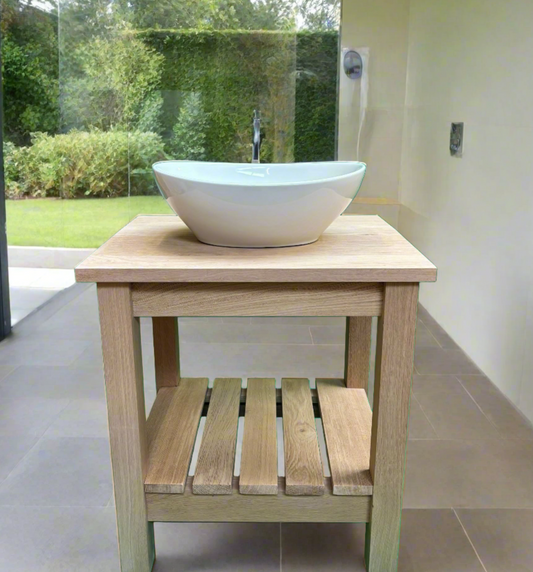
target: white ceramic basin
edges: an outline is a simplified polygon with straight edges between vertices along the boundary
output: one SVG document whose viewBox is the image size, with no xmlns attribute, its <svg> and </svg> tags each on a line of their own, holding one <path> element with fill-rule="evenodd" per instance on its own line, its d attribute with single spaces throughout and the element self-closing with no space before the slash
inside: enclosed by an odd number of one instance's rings
<svg viewBox="0 0 533 572">
<path fill-rule="evenodd" d="M 325 229 L 345 210 L 356 195 L 361 185 L 367 166 L 362 162 L 330 162 L 275 164 L 242 164 L 183 161 L 164 161 L 153 164 L 153 168 L 159 188 L 173 210 L 179 215 L 200 241 L 219 246 L 242 247 L 275 247 L 300 245 L 316 241 Z"/>
</svg>

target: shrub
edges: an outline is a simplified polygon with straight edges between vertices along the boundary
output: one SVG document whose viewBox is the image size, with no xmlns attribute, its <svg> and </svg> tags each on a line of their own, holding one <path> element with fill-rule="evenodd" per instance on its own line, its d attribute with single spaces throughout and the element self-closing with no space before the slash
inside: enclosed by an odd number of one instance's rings
<svg viewBox="0 0 533 572">
<path fill-rule="evenodd" d="M 136 194 L 153 191 L 152 175 L 148 176 L 152 162 L 165 158 L 163 141 L 159 135 L 151 133 L 115 131 L 105 132 L 95 130 L 90 132 L 73 131 L 69 133 L 52 136 L 42 133 L 32 134 L 32 145 L 27 147 L 17 147 L 8 144 L 4 145 L 5 161 L 6 189 L 8 196 L 12 198 L 25 196 L 73 198 L 81 196 L 112 197 L 129 195 L 129 174 L 134 171 L 142 177 L 136 177 L 135 190 Z"/>
<path fill-rule="evenodd" d="M 174 159 L 204 160 L 206 157 L 205 149 L 206 137 L 206 131 L 208 123 L 208 115 L 203 109 L 201 98 L 201 94 L 192 92 L 185 96 L 180 111 L 178 119 L 173 129 L 173 135 L 169 146 Z"/>
</svg>

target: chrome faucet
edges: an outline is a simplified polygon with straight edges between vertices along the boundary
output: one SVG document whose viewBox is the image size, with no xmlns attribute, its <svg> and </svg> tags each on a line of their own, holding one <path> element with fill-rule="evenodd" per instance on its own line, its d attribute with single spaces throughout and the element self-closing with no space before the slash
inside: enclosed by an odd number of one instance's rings
<svg viewBox="0 0 533 572">
<path fill-rule="evenodd" d="M 259 164 L 260 162 L 261 133 L 260 132 L 261 116 L 260 111 L 254 109 L 253 126 L 253 138 L 252 159 L 252 163 Z"/>
</svg>

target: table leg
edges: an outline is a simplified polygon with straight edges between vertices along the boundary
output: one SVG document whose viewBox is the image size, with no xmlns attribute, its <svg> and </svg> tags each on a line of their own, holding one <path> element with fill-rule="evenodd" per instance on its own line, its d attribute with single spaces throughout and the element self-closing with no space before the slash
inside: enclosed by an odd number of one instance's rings
<svg viewBox="0 0 533 572">
<path fill-rule="evenodd" d="M 153 329 L 154 354 L 155 364 L 155 371 L 156 387 L 158 391 L 162 387 L 175 387 L 179 382 L 180 377 L 179 364 L 179 354 L 178 323 L 177 318 L 171 317 L 152 317 Z"/>
<path fill-rule="evenodd" d="M 146 422 L 143 385 L 139 319 L 133 317 L 130 288 L 128 284 L 98 284 L 98 294 L 109 426 L 109 433 L 117 523 L 120 565 L 122 572 L 149 572 L 152 568 L 155 556 L 153 533 L 153 524 L 148 522 L 145 502 L 144 483 L 147 463 Z"/>
<path fill-rule="evenodd" d="M 371 519 L 367 526 L 366 547 L 365 554 L 368 572 L 396 572 L 399 547 L 400 528 L 410 395 L 414 354 L 418 291 L 418 284 L 385 284 L 383 314 L 379 317 L 370 462 L 370 469 L 373 481 L 373 493 Z"/>
<path fill-rule="evenodd" d="M 348 317 L 346 321 L 345 381 L 348 388 L 361 388 L 368 391 L 368 383 L 370 362 L 371 342 L 372 317 L 361 316 L 363 317 Z"/>
</svg>

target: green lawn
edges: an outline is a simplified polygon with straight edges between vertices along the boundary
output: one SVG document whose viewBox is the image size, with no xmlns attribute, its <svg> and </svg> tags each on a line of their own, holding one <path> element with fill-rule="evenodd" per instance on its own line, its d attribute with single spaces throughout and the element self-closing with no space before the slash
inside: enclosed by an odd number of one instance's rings
<svg viewBox="0 0 533 572">
<path fill-rule="evenodd" d="M 138 214 L 170 214 L 171 210 L 161 196 L 102 199 L 76 199 L 68 200 L 46 199 L 6 200 L 7 216 L 8 245 L 86 248 L 98 247 Z"/>
</svg>

